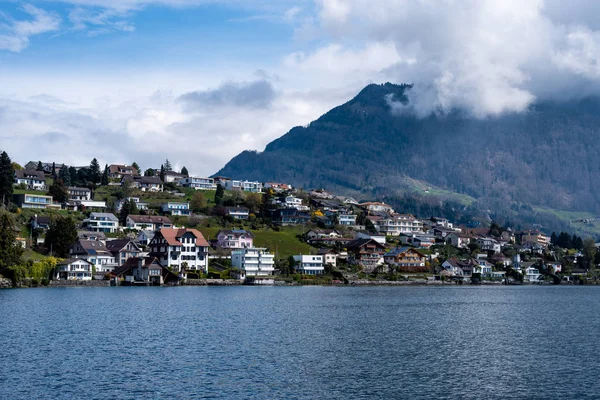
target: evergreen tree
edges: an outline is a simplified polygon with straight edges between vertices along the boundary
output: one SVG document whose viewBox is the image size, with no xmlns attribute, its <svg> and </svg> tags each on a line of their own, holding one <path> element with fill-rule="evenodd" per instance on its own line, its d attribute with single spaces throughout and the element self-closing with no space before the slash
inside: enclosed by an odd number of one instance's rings
<svg viewBox="0 0 600 400">
<path fill-rule="evenodd" d="M 160 178 L 163 183 L 164 183 L 165 179 L 165 169 L 164 165 L 161 165 L 160 174 Z"/>
<path fill-rule="evenodd" d="M 133 173 L 138 175 L 142 173 L 141 169 L 138 164 L 137 162 L 133 162 L 131 166 L 137 170 Z"/>
<path fill-rule="evenodd" d="M 6 268 L 16 265 L 20 263 L 23 250 L 20 244 L 16 242 L 17 235 L 14 229 L 15 225 L 9 213 L 3 212 L 0 216 L 0 271 Z"/>
<path fill-rule="evenodd" d="M 57 178 L 56 171 L 56 166 L 54 161 L 52 164 L 51 177 L 52 175 L 53 179 L 56 179 Z"/>
<path fill-rule="evenodd" d="M 11 159 L 5 151 L 0 154 L 0 205 L 8 205 L 11 201 L 13 192 L 14 172 L 12 165 Z"/>
<path fill-rule="evenodd" d="M 597 251 L 595 244 L 595 241 L 591 238 L 586 238 L 582 243 L 583 262 L 582 263 L 585 268 L 591 269 L 595 269 L 595 258 Z"/>
<path fill-rule="evenodd" d="M 51 249 L 53 254 L 63 258 L 68 256 L 70 246 L 76 242 L 77 238 L 77 228 L 75 223 L 70 216 L 59 216 L 51 222 L 50 227 L 46 235 L 45 244 L 48 249 Z"/>
<path fill-rule="evenodd" d="M 550 244 L 556 245 L 557 243 L 558 236 L 557 236 L 555 232 L 552 232 L 550 242 L 552 243 Z"/>
<path fill-rule="evenodd" d="M 101 176 L 99 164 L 96 158 L 95 158 L 91 161 L 89 169 L 90 173 L 90 181 L 94 184 L 99 184 L 101 180 Z"/>
<path fill-rule="evenodd" d="M 52 184 L 49 189 L 48 194 L 53 197 L 53 200 L 59 203 L 63 203 L 67 202 L 68 198 L 68 191 L 63 182 L 59 177 Z"/>
<path fill-rule="evenodd" d="M 127 217 L 130 215 L 134 215 L 138 214 L 138 211 L 136 203 L 131 199 L 127 201 L 124 201 L 119 214 L 119 221 L 122 225 L 126 225 Z"/>
<path fill-rule="evenodd" d="M 78 181 L 78 176 L 77 169 L 74 167 L 69 167 L 68 172 L 69 172 L 70 180 L 70 184 L 74 186 L 76 186 L 79 184 Z"/>
<path fill-rule="evenodd" d="M 172 166 L 169 160 L 167 159 L 166 158 L 164 165 L 165 172 L 166 171 L 172 171 Z"/>
<path fill-rule="evenodd" d="M 217 186 L 215 196 L 215 203 L 217 206 L 221 206 L 223 202 L 224 190 L 221 184 L 219 183 Z"/>
<path fill-rule="evenodd" d="M 106 164 L 104 170 L 103 175 L 102 173 L 101 184 L 103 186 L 107 186 L 109 183 L 109 169 L 108 164 Z"/>
<path fill-rule="evenodd" d="M 71 186 L 71 175 L 70 175 L 68 167 L 65 165 L 63 165 L 59 172 L 59 179 L 63 181 L 65 186 Z"/>
<path fill-rule="evenodd" d="M 43 165 L 41 161 L 38 161 L 38 164 L 36 170 L 40 172 L 43 172 L 44 170 Z"/>
<path fill-rule="evenodd" d="M 189 177 L 189 174 L 187 169 L 184 165 L 181 170 L 181 174 L 187 177 L 188 175 Z"/>
<path fill-rule="evenodd" d="M 145 171 L 144 175 L 148 177 L 153 176 L 155 176 L 155 170 L 152 168 L 150 168 Z"/>
<path fill-rule="evenodd" d="M 86 186 L 89 180 L 91 180 L 90 175 L 90 169 L 86 167 L 82 167 L 84 168 L 80 168 L 77 172 L 77 179 L 78 183 L 82 186 Z"/>
</svg>

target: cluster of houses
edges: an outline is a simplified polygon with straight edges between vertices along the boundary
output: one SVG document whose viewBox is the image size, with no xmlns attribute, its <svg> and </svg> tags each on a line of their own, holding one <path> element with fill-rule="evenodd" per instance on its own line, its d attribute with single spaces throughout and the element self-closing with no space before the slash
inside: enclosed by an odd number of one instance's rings
<svg viewBox="0 0 600 400">
<path fill-rule="evenodd" d="M 543 254 L 549 244 L 549 237 L 538 231 L 513 232 L 509 229 L 493 236 L 488 228 L 455 227 L 452 222 L 442 218 L 421 220 L 410 214 L 397 213 L 390 205 L 380 202 L 358 202 L 350 197 L 334 195 L 323 190 L 297 192 L 288 184 L 229 179 L 222 177 L 209 178 L 189 176 L 166 170 L 161 176 L 141 176 L 131 165 L 109 165 L 109 174 L 116 185 L 129 185 L 143 192 L 161 192 L 167 183 L 198 190 L 215 190 L 218 184 L 227 190 L 255 193 L 269 190 L 268 211 L 271 222 L 282 226 L 306 224 L 311 221 L 320 227 L 306 231 L 304 239 L 317 250 L 315 254 L 293 255 L 293 267 L 297 273 L 312 275 L 322 274 L 327 264 L 335 268 L 339 261 L 358 266 L 364 272 L 381 271 L 396 271 L 410 273 L 434 272 L 431 265 L 439 265 L 441 275 L 464 279 L 475 274 L 490 278 L 502 278 L 504 271 L 495 271 L 494 266 L 511 265 L 531 281 L 538 281 L 542 275 L 536 266 L 505 257 L 501 254 L 508 245 L 518 253 Z M 94 201 L 88 188 L 68 187 L 68 203 L 58 204 L 46 194 L 18 194 L 14 200 L 19 207 L 36 209 L 53 208 L 91 211 L 83 221 L 78 241 L 71 247 L 70 258 L 60 264 L 56 279 L 86 279 L 110 277 L 133 282 L 165 283 L 179 278 L 190 271 L 207 271 L 211 249 L 225 250 L 240 279 L 275 274 L 274 255 L 264 248 L 255 247 L 253 232 L 241 229 L 222 229 L 210 243 L 198 230 L 175 227 L 169 216 L 191 216 L 190 204 L 184 201 L 167 201 L 159 207 L 162 215 L 129 215 L 123 225 L 108 209 L 104 201 Z M 42 171 L 37 171 L 38 162 L 27 163 L 25 170 L 15 171 L 15 185 L 24 185 L 31 190 L 47 191 L 46 176 L 62 168 L 62 164 L 42 163 Z M 441 254 L 428 251 L 433 245 L 453 247 L 457 249 L 477 248 L 481 253 L 474 257 L 444 259 Z M 122 199 L 114 203 L 114 212 L 118 213 L 126 202 L 134 201 L 140 211 L 150 209 L 141 196 Z M 247 220 L 251 214 L 247 207 L 226 207 L 227 215 L 236 220 Z M 32 229 L 48 229 L 50 218 L 36 215 L 31 222 Z M 114 234 L 125 229 L 138 232 L 128 239 L 108 239 L 105 234 Z M 554 272 L 560 271 L 560 265 L 550 266 Z"/>
</svg>

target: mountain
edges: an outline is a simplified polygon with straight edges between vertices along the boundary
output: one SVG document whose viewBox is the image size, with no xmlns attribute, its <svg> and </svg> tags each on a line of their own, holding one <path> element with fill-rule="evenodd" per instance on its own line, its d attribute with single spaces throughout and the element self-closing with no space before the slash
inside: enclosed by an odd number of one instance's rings
<svg viewBox="0 0 600 400">
<path fill-rule="evenodd" d="M 305 127 L 295 127 L 283 136 L 268 144 L 263 152 L 244 151 L 225 165 L 216 175 L 264 181 L 280 181 L 307 188 L 323 187 L 343 193 L 362 194 L 362 199 L 377 195 L 398 196 L 409 190 L 415 191 L 443 193 L 474 200 L 480 209 L 493 209 L 496 213 L 515 216 L 525 205 L 526 209 L 600 213 L 600 190 L 596 182 L 600 174 L 600 97 L 561 101 L 539 101 L 520 113 L 508 113 L 496 117 L 476 118 L 458 109 L 448 114 L 419 118 L 409 111 L 410 107 L 408 96 L 411 85 L 380 84 L 369 85 L 350 101 L 333 109 Z"/>
</svg>

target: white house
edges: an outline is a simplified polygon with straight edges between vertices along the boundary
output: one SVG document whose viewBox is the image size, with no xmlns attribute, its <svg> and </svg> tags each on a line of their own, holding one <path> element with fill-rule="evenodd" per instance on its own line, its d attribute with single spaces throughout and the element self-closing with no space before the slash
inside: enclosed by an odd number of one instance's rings
<svg viewBox="0 0 600 400">
<path fill-rule="evenodd" d="M 169 228 L 173 226 L 172 221 L 168 217 L 164 216 L 133 215 L 128 215 L 126 222 L 126 227 L 129 229 L 154 231 L 158 229 L 165 228 Z"/>
<path fill-rule="evenodd" d="M 83 228 L 93 232 L 116 233 L 119 226 L 118 218 L 114 214 L 108 213 L 98 213 L 92 212 L 89 218 L 83 220 Z"/>
<path fill-rule="evenodd" d="M 83 281 L 92 279 L 92 272 L 93 264 L 84 259 L 71 258 L 60 262 L 57 264 L 56 273 L 55 279 L 66 280 L 79 280 Z"/>
<path fill-rule="evenodd" d="M 213 178 L 191 177 L 185 177 L 179 181 L 179 185 L 185 187 L 193 188 L 197 190 L 216 190 L 216 185 Z"/>
<path fill-rule="evenodd" d="M 338 254 L 333 250 L 331 249 L 324 248 L 318 250 L 317 254 L 323 256 L 323 261 L 324 265 L 328 264 L 335 268 L 337 265 Z"/>
<path fill-rule="evenodd" d="M 460 233 L 456 232 L 452 233 L 449 233 L 445 238 L 445 242 L 456 248 L 467 248 L 469 243 L 470 243 L 470 238 Z"/>
<path fill-rule="evenodd" d="M 253 243 L 254 236 L 251 232 L 244 230 L 233 230 L 223 229 L 218 232 L 216 236 L 217 240 L 217 247 L 227 249 L 232 249 L 253 248 Z"/>
<path fill-rule="evenodd" d="M 115 212 L 120 212 L 122 208 L 123 204 L 125 204 L 125 202 L 133 201 L 135 203 L 138 210 L 148 210 L 148 203 L 140 201 L 140 197 L 127 197 L 116 201 L 114 206 Z"/>
<path fill-rule="evenodd" d="M 357 215 L 349 214 L 345 213 L 342 213 L 338 214 L 338 223 L 339 225 L 348 226 L 355 226 L 356 224 Z"/>
<path fill-rule="evenodd" d="M 403 233 L 418 233 L 423 231 L 423 223 L 410 214 L 393 214 L 385 217 L 377 216 L 369 216 L 368 218 L 373 224 L 376 230 L 380 233 L 387 236 L 398 236 Z"/>
<path fill-rule="evenodd" d="M 249 192 L 260 193 L 263 187 L 262 183 L 254 181 L 250 181 L 244 180 L 246 181 L 236 180 L 229 180 L 224 182 L 224 189 L 229 190 L 239 190 Z"/>
<path fill-rule="evenodd" d="M 247 220 L 249 217 L 249 209 L 245 207 L 227 207 L 226 210 L 228 215 L 233 217 L 234 219 Z"/>
<path fill-rule="evenodd" d="M 524 274 L 524 281 L 529 282 L 539 282 L 542 280 L 542 276 L 540 272 L 539 273 L 539 269 L 533 266 L 530 266 L 525 269 Z"/>
<path fill-rule="evenodd" d="M 87 188 L 77 187 L 68 187 L 67 191 L 69 196 L 69 201 L 90 201 L 91 199 L 91 190 Z"/>
<path fill-rule="evenodd" d="M 356 233 L 355 238 L 356 239 L 372 239 L 378 243 L 385 246 L 386 242 L 386 237 L 385 235 L 377 234 L 373 234 L 366 232 L 365 232 L 360 231 Z"/>
<path fill-rule="evenodd" d="M 208 272 L 208 251 L 209 245 L 202 233 L 195 229 L 185 229 L 163 228 L 156 231 L 154 236 L 149 244 L 151 257 L 156 257 L 162 265 L 181 271 L 184 269 L 201 270 Z"/>
<path fill-rule="evenodd" d="M 106 273 L 113 271 L 117 266 L 114 255 L 108 250 L 105 243 L 101 241 L 89 240 L 79 240 L 74 244 L 72 245 L 69 251 L 70 257 L 75 258 L 83 259 L 89 262 L 94 266 L 96 272 L 100 277 Z"/>
<path fill-rule="evenodd" d="M 44 173 L 40 171 L 28 170 L 15 170 L 14 175 L 14 184 L 17 185 L 25 184 L 29 190 L 46 190 L 46 181 Z"/>
<path fill-rule="evenodd" d="M 260 276 L 273 275 L 274 271 L 274 255 L 268 252 L 266 248 L 248 248 L 240 250 L 232 251 L 231 258 L 232 266 L 240 270 L 240 278 L 244 278 L 247 276 Z"/>
<path fill-rule="evenodd" d="M 304 201 L 300 198 L 292 196 L 286 196 L 285 199 L 284 206 L 287 208 L 292 208 L 303 211 L 307 211 L 311 209 L 307 206 L 302 204 L 303 202 Z"/>
<path fill-rule="evenodd" d="M 324 272 L 323 255 L 294 255 L 293 258 L 295 262 L 294 268 L 297 272 L 301 274 L 312 275 L 322 274 Z"/>
<path fill-rule="evenodd" d="M 161 209 L 163 213 L 167 213 L 174 216 L 188 216 L 192 213 L 189 208 L 189 203 L 179 202 L 169 202 L 162 205 Z"/>
</svg>

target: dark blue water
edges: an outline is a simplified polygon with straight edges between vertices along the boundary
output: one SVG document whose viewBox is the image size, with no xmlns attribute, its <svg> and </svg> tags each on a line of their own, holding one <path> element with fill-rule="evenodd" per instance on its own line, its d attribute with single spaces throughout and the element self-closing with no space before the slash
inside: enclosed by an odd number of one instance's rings
<svg viewBox="0 0 600 400">
<path fill-rule="evenodd" d="M 600 398 L 599 363 L 600 325 L 600 287 L 364 287 L 183 287 L 179 288 L 85 288 L 0 290 L 0 399 L 40 399 L 73 398 L 101 399 L 126 398 L 162 399 L 215 398 L 307 399 L 324 398 L 396 398 L 419 399 L 444 398 L 501 399 Z"/>
</svg>

